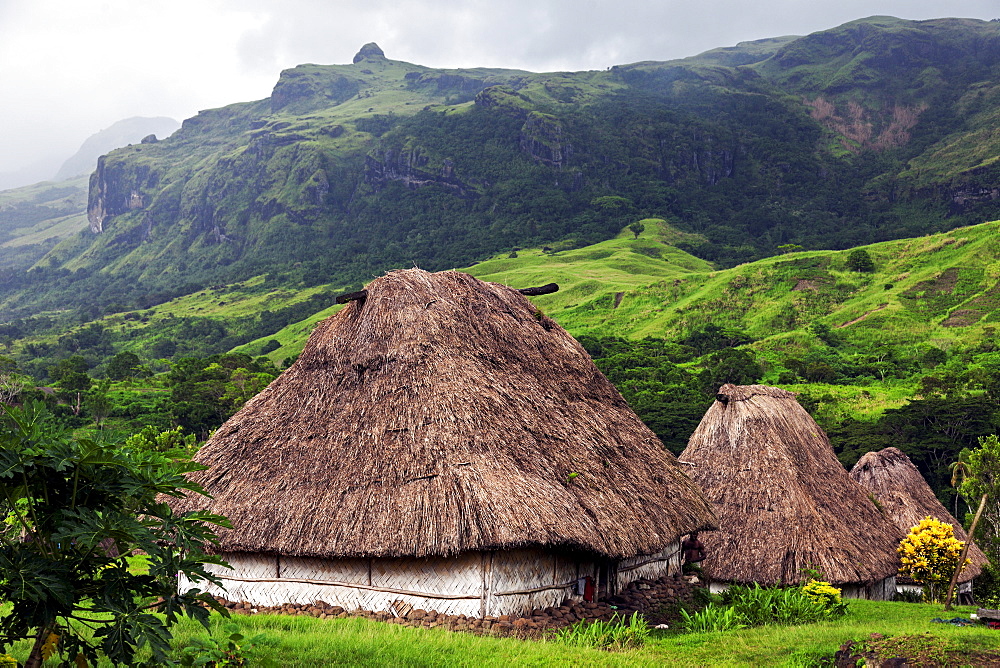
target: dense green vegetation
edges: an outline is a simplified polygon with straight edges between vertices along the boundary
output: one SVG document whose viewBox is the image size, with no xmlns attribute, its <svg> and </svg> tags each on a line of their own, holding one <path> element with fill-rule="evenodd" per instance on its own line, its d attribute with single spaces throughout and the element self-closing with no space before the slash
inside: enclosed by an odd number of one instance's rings
<svg viewBox="0 0 1000 668">
<path fill-rule="evenodd" d="M 677 248 L 693 238 L 658 219 L 643 219 L 639 234 L 627 224 L 615 239 L 576 249 L 521 248 L 467 269 L 477 276 L 519 287 L 558 282 L 560 292 L 533 298 L 540 308 L 575 334 L 640 415 L 676 454 L 680 452 L 720 384 L 763 382 L 793 389 L 830 435 L 844 464 L 850 467 L 862 453 L 894 444 L 904 449 L 951 508 L 956 509 L 948 468 L 961 450 L 1000 428 L 1000 357 L 994 334 L 999 315 L 997 222 L 915 239 L 886 242 L 847 251 L 795 251 L 717 272 L 709 264 Z M 10 370 L 30 376 L 25 386 L 51 384 L 57 392 L 47 396 L 80 425 L 100 423 L 106 428 L 179 425 L 202 436 L 231 414 L 250 390 L 236 391 L 234 383 L 257 389 L 298 354 L 314 323 L 334 311 L 334 296 L 358 285 L 317 285 L 290 290 L 270 275 L 194 293 L 151 308 L 110 315 L 79 325 L 80 312 L 65 311 L 14 321 L 0 328 L 6 339 Z M 126 352 L 132 372 L 118 368 Z"/>
<path fill-rule="evenodd" d="M 222 564 L 221 558 L 204 554 L 205 547 L 218 541 L 211 525 L 229 526 L 225 518 L 205 512 L 174 513 L 160 498 L 204 492 L 184 475 L 206 467 L 192 463 L 175 450 L 164 454 L 148 447 L 141 436 L 123 443 L 74 437 L 37 402 L 20 409 L 4 406 L 0 415 L 0 505 L 4 520 L 0 527 L 0 598 L 5 604 L 0 616 L 0 651 L 21 640 L 31 645 L 27 666 L 39 666 L 57 647 L 66 665 L 94 665 L 100 653 L 117 665 L 138 665 L 134 655 L 139 648 L 152 652 L 153 663 L 164 664 L 170 651 L 170 626 L 184 615 L 208 625 L 208 606 L 221 607 L 200 590 L 178 593 L 178 576 L 200 581 L 220 582 L 205 569 L 208 564 Z M 144 573 L 132 572 L 130 556 L 139 550 L 144 556 Z"/>
</svg>

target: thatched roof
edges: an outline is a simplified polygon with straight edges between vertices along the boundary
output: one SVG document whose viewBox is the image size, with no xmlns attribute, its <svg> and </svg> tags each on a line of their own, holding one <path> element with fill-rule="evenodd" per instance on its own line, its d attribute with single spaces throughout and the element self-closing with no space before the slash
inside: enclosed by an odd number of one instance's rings
<svg viewBox="0 0 1000 668">
<path fill-rule="evenodd" d="M 818 569 L 831 583 L 872 583 L 894 575 L 898 567 L 896 529 L 837 460 L 826 435 L 788 390 L 758 385 L 736 386 L 728 384 L 719 389 L 716 402 L 709 408 L 679 459 L 710 500 L 719 519 L 720 529 L 702 537 L 708 556 L 703 566 L 712 580 L 743 583 L 790 584 L 803 580 L 805 569 Z"/>
<path fill-rule="evenodd" d="M 968 541 L 968 534 L 937 498 L 917 468 L 903 452 L 893 446 L 877 452 L 870 452 L 863 455 L 850 472 L 851 477 L 872 494 L 898 529 L 897 538 L 901 540 L 915 526 L 928 516 L 953 525 L 956 538 L 963 541 Z M 970 548 L 968 558 L 972 561 L 961 573 L 959 580 L 966 581 L 978 576 L 988 559 L 974 543 Z"/>
<path fill-rule="evenodd" d="M 298 361 L 219 429 L 195 458 L 212 468 L 195 476 L 215 499 L 190 498 L 174 505 L 182 509 L 208 508 L 229 517 L 234 529 L 222 531 L 222 550 L 322 557 L 426 556 L 526 546 L 559 546 L 614 558 L 657 552 L 688 531 L 715 526 L 714 517 L 702 494 L 574 339 L 516 290 L 453 271 L 432 273 L 416 269 L 392 272 L 368 285 L 366 299 L 354 301 L 316 327 Z"/>
</svg>

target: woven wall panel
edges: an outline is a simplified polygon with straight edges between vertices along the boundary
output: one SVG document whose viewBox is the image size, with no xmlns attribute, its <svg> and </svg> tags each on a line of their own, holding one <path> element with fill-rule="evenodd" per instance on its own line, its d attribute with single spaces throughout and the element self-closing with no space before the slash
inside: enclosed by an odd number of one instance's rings
<svg viewBox="0 0 1000 668">
<path fill-rule="evenodd" d="M 496 616 L 507 614 L 516 616 L 526 615 L 535 609 L 558 606 L 567 598 L 574 598 L 581 601 L 582 597 L 574 597 L 570 595 L 570 590 L 563 590 L 559 589 L 526 594 L 499 596 L 491 598 L 489 607 L 486 614 Z"/>
<path fill-rule="evenodd" d="M 574 594 L 574 588 L 560 586 L 575 582 L 580 577 L 587 575 L 596 576 L 598 567 L 592 562 L 583 562 L 539 549 L 525 549 L 493 553 L 491 589 L 486 615 L 512 614 L 516 615 L 529 613 L 533 609 L 560 605 L 565 599 L 582 600 L 582 596 Z M 521 593 L 505 593 L 552 586 L 558 586 L 544 591 Z"/>
<path fill-rule="evenodd" d="M 499 551 L 494 553 L 492 569 L 492 584 L 490 588 L 493 593 L 512 590 L 521 590 L 556 584 L 553 577 L 555 569 L 555 558 L 553 554 L 539 549 L 523 549 L 521 550 Z"/>
<path fill-rule="evenodd" d="M 369 559 L 339 559 L 335 560 L 327 559 L 290 557 L 280 557 L 281 576 L 285 578 L 291 578 L 315 580 L 323 580 L 362 584 L 369 585 Z"/>
<path fill-rule="evenodd" d="M 637 579 L 656 579 L 662 576 L 679 572 L 681 565 L 680 541 L 653 555 L 645 555 L 622 560 L 618 565 L 618 586 L 620 590 Z M 634 567 L 637 563 L 642 565 Z M 656 558 L 656 561 L 649 561 Z"/>
<path fill-rule="evenodd" d="M 481 555 L 477 552 L 464 554 L 454 558 L 400 559 L 372 559 L 371 577 L 373 586 L 413 591 L 452 595 L 468 595 L 481 596 L 482 586 Z"/>
<path fill-rule="evenodd" d="M 236 554 L 223 555 L 236 570 L 208 567 L 224 578 L 225 591 L 211 586 L 199 588 L 235 601 L 248 601 L 259 606 L 274 606 L 290 603 L 308 604 L 318 600 L 350 610 L 388 611 L 417 608 L 449 614 L 481 615 L 524 614 L 534 609 L 560 605 L 566 599 L 581 600 L 570 584 L 588 574 L 596 578 L 600 566 L 594 562 L 583 561 L 539 549 L 524 549 L 489 553 L 468 553 L 455 558 L 403 559 L 375 559 L 371 561 L 371 589 L 368 584 L 369 559 L 328 560 Z M 675 546 L 664 551 L 663 555 L 673 555 L 669 561 L 656 561 L 631 570 L 620 570 L 619 587 L 641 578 L 653 578 L 680 568 Z M 489 591 L 485 607 L 480 603 L 485 575 Z M 648 556 L 621 562 L 620 569 L 647 560 Z M 434 599 L 433 595 L 463 597 Z M 276 577 L 279 563 L 282 577 Z M 294 580 L 311 580 L 320 582 L 298 582 Z M 321 581 L 336 582 L 340 584 L 325 584 Z M 182 586 L 189 588 L 190 584 L 182 581 Z"/>
<path fill-rule="evenodd" d="M 854 584 L 834 585 L 842 589 L 842 596 L 845 598 L 854 598 L 874 600 L 892 600 L 897 590 L 895 575 L 869 585 L 859 584 Z"/>
<path fill-rule="evenodd" d="M 206 570 L 225 576 L 239 574 L 239 577 L 261 579 L 273 578 L 277 577 L 277 566 L 276 557 L 272 555 L 263 555 L 240 553 L 222 553 L 221 557 L 232 566 L 232 570 L 219 566 L 209 565 Z"/>
<path fill-rule="evenodd" d="M 394 604 L 397 610 L 404 604 L 413 609 L 435 610 L 444 614 L 478 616 L 480 612 L 480 599 L 443 600 L 338 586 L 320 585 L 290 581 L 268 582 L 244 582 L 226 579 L 225 590 L 210 586 L 201 589 L 233 601 L 246 601 L 259 606 L 279 606 L 286 603 L 309 604 L 320 601 L 349 610 L 390 611 Z M 190 588 L 191 584 L 182 580 L 181 585 L 184 589 Z"/>
</svg>

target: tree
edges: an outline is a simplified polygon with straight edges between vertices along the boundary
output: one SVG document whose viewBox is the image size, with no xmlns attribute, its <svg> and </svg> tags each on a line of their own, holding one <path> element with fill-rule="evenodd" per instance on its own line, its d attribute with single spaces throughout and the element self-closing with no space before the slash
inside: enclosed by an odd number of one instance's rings
<svg viewBox="0 0 1000 668">
<path fill-rule="evenodd" d="M 978 438 L 978 447 L 970 450 L 963 450 L 955 467 L 956 471 L 953 483 L 961 476 L 962 480 L 958 487 L 959 493 L 964 497 L 971 508 L 975 508 L 984 494 L 988 497 L 982 518 L 984 522 L 983 538 L 978 541 L 995 564 L 1000 558 L 1000 440 L 996 434 Z"/>
<path fill-rule="evenodd" d="M 268 373 L 261 372 L 255 373 L 245 368 L 237 368 L 232 373 L 229 382 L 225 384 L 225 392 L 221 399 L 224 402 L 229 402 L 233 411 L 237 411 L 248 401 L 262 391 L 274 380 L 276 376 Z"/>
<path fill-rule="evenodd" d="M 927 516 L 910 530 L 909 534 L 901 541 L 898 550 L 901 561 L 900 573 L 924 585 L 926 589 L 925 596 L 929 602 L 936 602 L 943 594 L 941 586 L 948 583 L 957 568 L 965 544 L 954 537 L 953 526 Z"/>
<path fill-rule="evenodd" d="M 645 230 L 644 224 L 640 222 L 633 222 L 627 227 L 634 235 L 635 239 L 638 239 L 639 235 Z"/>
<path fill-rule="evenodd" d="M 83 356 L 79 355 L 73 355 L 60 361 L 48 369 L 48 374 L 52 382 L 59 383 L 67 376 L 71 374 L 82 374 L 86 376 L 89 366 Z"/>
<path fill-rule="evenodd" d="M 753 342 L 752 338 L 739 330 L 721 327 L 710 322 L 701 329 L 692 331 L 685 337 L 679 340 L 680 344 L 691 347 L 698 357 L 710 352 L 729 348 L 733 348 Z"/>
<path fill-rule="evenodd" d="M 147 644 L 157 665 L 166 662 L 171 625 L 185 614 L 207 625 L 209 607 L 221 609 L 214 599 L 196 589 L 183 593 L 178 592 L 178 573 L 193 581 L 219 582 L 204 566 L 225 563 L 202 552 L 206 543 L 218 543 L 211 525 L 227 526 L 224 518 L 203 511 L 175 515 L 157 495 L 182 496 L 187 492 L 203 493 L 200 487 L 186 479 L 184 474 L 202 468 L 180 455 L 77 438 L 55 422 L 39 403 L 20 409 L 4 407 L 0 422 L 0 499 L 7 522 L 0 536 L 0 598 L 11 606 L 0 618 L 0 652 L 19 640 L 35 639 L 26 667 L 39 667 L 43 656 L 58 650 L 66 665 L 96 664 L 100 652 L 117 665 L 136 665 L 135 650 Z M 128 557 L 139 549 L 147 554 L 148 574 L 131 573 Z"/>
<path fill-rule="evenodd" d="M 263 344 L 260 350 L 260 355 L 265 355 L 278 349 L 281 347 L 281 343 L 275 339 L 270 339 Z M 516 251 L 510 255 L 516 258 L 517 256 Z"/>
<path fill-rule="evenodd" d="M 848 257 L 846 263 L 847 268 L 853 271 L 858 272 L 870 273 L 875 271 L 875 265 L 868 251 L 862 248 L 852 250 Z"/>
<path fill-rule="evenodd" d="M 119 381 L 133 378 L 149 376 L 150 374 L 148 370 L 144 368 L 140 359 L 135 353 L 123 351 L 110 358 L 106 367 L 106 374 L 108 378 L 115 381 Z"/>
<path fill-rule="evenodd" d="M 113 405 L 109 393 L 111 381 L 108 379 L 103 379 L 86 398 L 85 405 L 93 418 L 95 424 L 98 428 L 102 427 L 104 421 L 111 412 Z"/>
<path fill-rule="evenodd" d="M 738 385 L 755 384 L 763 374 L 763 370 L 752 354 L 746 351 L 732 348 L 728 348 L 715 352 L 708 356 L 703 364 L 704 368 L 699 375 L 699 381 L 704 392 L 713 396 L 720 386 L 727 383 Z"/>
</svg>

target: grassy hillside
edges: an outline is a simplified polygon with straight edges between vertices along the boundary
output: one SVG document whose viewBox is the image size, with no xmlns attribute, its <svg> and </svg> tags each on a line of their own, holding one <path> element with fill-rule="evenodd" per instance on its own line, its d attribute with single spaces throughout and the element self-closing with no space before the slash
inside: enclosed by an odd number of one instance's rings
<svg viewBox="0 0 1000 668">
<path fill-rule="evenodd" d="M 548 255 L 536 250 L 520 252 L 517 258 L 497 258 L 467 269 L 482 279 L 520 286 L 553 280 L 567 286 L 556 294 L 533 298 L 540 307 L 577 335 L 597 332 L 634 338 L 648 336 L 672 338 L 709 323 L 738 327 L 765 345 L 786 346 L 811 325 L 822 322 L 848 336 L 870 339 L 892 346 L 935 345 L 946 348 L 980 341 L 993 334 L 1000 314 L 1000 221 L 919 238 L 881 243 L 864 247 L 876 264 L 873 272 L 850 271 L 846 266 L 850 250 L 794 252 L 719 271 L 658 239 L 663 228 L 644 231 L 636 241 L 627 230 L 614 240 L 581 249 Z"/>
<path fill-rule="evenodd" d="M 463 269 L 480 278 L 519 287 L 558 282 L 559 293 L 532 298 L 542 309 L 576 336 L 588 334 L 675 339 L 710 323 L 742 330 L 755 340 L 754 349 L 773 354 L 795 352 L 820 344 L 810 328 L 824 324 L 842 338 L 860 345 L 918 351 L 930 346 L 946 350 L 977 345 L 994 337 L 1000 316 L 1000 221 L 913 239 L 885 242 L 864 247 L 874 262 L 874 272 L 851 271 L 846 265 L 851 250 L 794 252 L 722 270 L 713 270 L 710 264 L 676 247 L 693 239 L 659 219 L 645 219 L 638 239 L 626 228 L 612 240 L 580 248 L 561 250 L 557 247 L 520 249 Z M 253 353 L 272 338 L 283 345 L 268 355 L 277 362 L 299 351 L 313 324 L 336 310 L 332 297 L 353 287 L 346 284 L 294 288 L 259 277 L 238 283 L 217 286 L 144 310 L 110 316 L 98 321 L 122 340 L 121 349 L 139 352 L 150 349 L 159 338 L 171 335 L 170 322 L 204 319 L 225 325 L 227 334 L 253 329 L 248 326 L 264 312 L 279 311 L 320 294 L 328 304 L 283 328 L 265 332 L 237 349 Z"/>
<path fill-rule="evenodd" d="M 22 271 L 30 267 L 62 240 L 79 233 L 87 227 L 86 210 L 88 177 L 79 177 L 57 183 L 44 182 L 20 188 L 0 191 L 0 271 L 7 272 Z"/>
<path fill-rule="evenodd" d="M 1000 221 L 917 238 L 864 246 L 876 266 L 873 272 L 855 272 L 846 267 L 851 250 L 795 252 L 723 270 L 713 270 L 709 264 L 671 245 L 688 239 L 661 220 L 647 219 L 638 239 L 626 228 L 614 239 L 578 249 L 562 250 L 523 249 L 462 269 L 480 278 L 520 288 L 557 282 L 560 292 L 531 299 L 574 335 L 613 335 L 633 339 L 648 337 L 676 339 L 710 323 L 740 329 L 757 341 L 751 346 L 764 355 L 777 356 L 825 346 L 810 329 L 817 324 L 828 326 L 838 337 L 862 347 L 901 350 L 915 356 L 932 347 L 944 350 L 973 347 L 993 340 L 1000 320 Z M 313 323 L 335 311 L 333 307 L 240 349 L 250 352 L 272 337 L 284 345 L 269 356 L 276 362 L 299 351 Z M 897 404 L 914 389 L 910 386 L 902 393 L 891 390 Z M 777 382 L 778 367 L 769 370 L 770 379 Z"/>
</svg>

